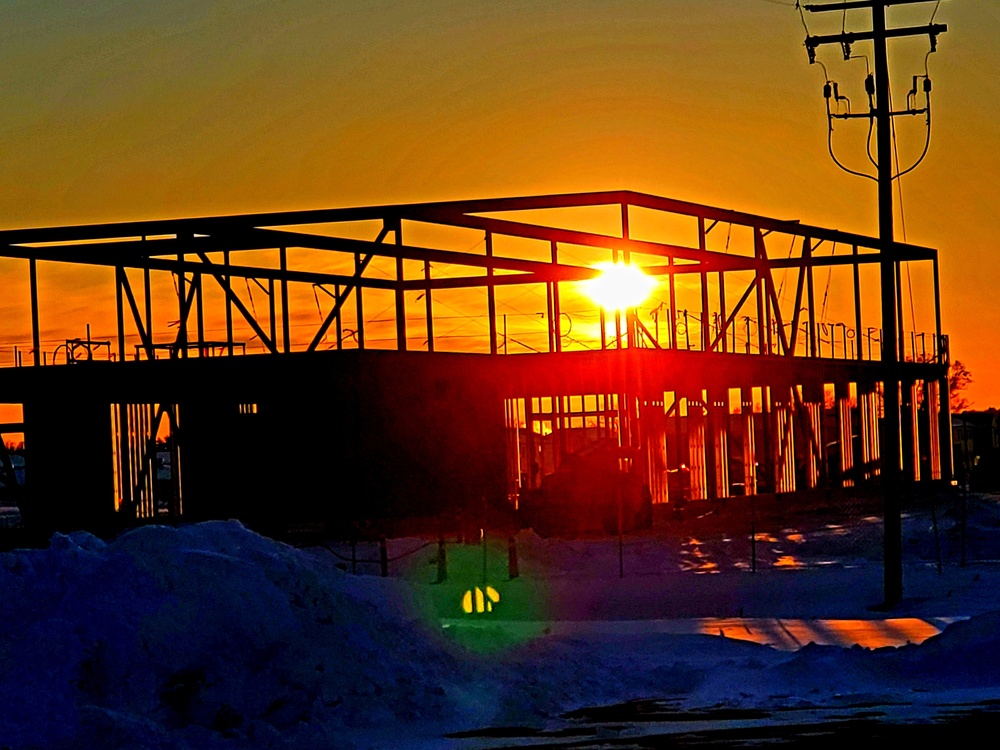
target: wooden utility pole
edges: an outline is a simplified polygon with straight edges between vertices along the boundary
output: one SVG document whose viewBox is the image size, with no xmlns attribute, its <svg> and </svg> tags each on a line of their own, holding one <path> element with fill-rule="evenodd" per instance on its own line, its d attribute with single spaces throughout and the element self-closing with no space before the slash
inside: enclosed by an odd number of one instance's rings
<svg viewBox="0 0 1000 750">
<path fill-rule="evenodd" d="M 857 41 L 872 41 L 874 77 L 865 82 L 870 94 L 874 93 L 874 104 L 867 113 L 836 115 L 830 117 L 874 119 L 876 131 L 880 256 L 880 274 L 882 341 L 883 403 L 884 417 L 880 434 L 881 478 L 884 496 L 884 604 L 891 607 L 902 599 L 902 533 L 901 525 L 902 503 L 900 392 L 900 339 L 897 323 L 897 279 L 899 264 L 895 257 L 893 190 L 892 133 L 892 118 L 897 115 L 922 113 L 927 110 L 892 111 L 888 62 L 887 41 L 891 38 L 927 35 L 934 51 L 938 34 L 947 31 L 947 25 L 931 23 L 924 27 L 886 28 L 886 7 L 933 2 L 937 0 L 850 0 L 845 2 L 803 6 L 808 12 L 826 12 L 869 9 L 871 13 L 871 30 L 820 36 L 807 36 L 805 43 L 810 61 L 814 63 L 816 47 L 827 44 L 840 44 L 846 59 L 850 57 L 851 46 Z"/>
</svg>

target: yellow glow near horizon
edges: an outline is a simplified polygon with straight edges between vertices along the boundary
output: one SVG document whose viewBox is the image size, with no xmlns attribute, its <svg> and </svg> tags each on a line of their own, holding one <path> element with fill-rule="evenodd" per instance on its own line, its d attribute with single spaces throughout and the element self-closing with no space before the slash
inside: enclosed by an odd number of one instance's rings
<svg viewBox="0 0 1000 750">
<path fill-rule="evenodd" d="M 432 3 L 230 3 L 217 13 L 189 0 L 117 4 L 113 15 L 70 0 L 4 4 L 4 19 L 11 32 L 0 49 L 5 75 L 4 183 L 0 190 L 0 218 L 5 229 L 109 222 L 625 189 L 868 235 L 877 232 L 877 197 L 865 181 L 839 170 L 830 159 L 820 88 L 827 75 L 804 54 L 802 20 L 793 3 L 770 2 L 712 3 L 624 0 L 620 3 L 502 3 L 450 0 Z M 894 90 L 907 90 L 929 61 L 937 105 L 929 156 L 904 182 L 908 239 L 940 252 L 941 323 L 952 353 L 975 375 L 968 394 L 977 410 L 1000 404 L 1000 358 L 990 342 L 1000 324 L 993 296 L 1000 280 L 991 226 L 1000 194 L 1000 80 L 982 73 L 1000 68 L 1000 2 L 978 2 L 892 8 L 893 25 L 924 25 L 933 13 L 950 28 L 928 62 L 926 39 L 892 44 Z M 95 336 L 111 339 L 117 330 L 114 307 L 95 307 L 88 293 L 115 280 L 107 270 L 82 267 L 69 278 L 63 264 L 41 264 L 42 351 L 50 351 L 91 322 Z M 1 367 L 13 366 L 13 348 L 32 349 L 28 276 L 23 259 L 0 259 Z M 629 237 L 693 247 L 694 220 L 659 224 L 646 209 L 631 206 Z M 832 45 L 817 56 L 851 99 L 864 97 L 864 80 Z M 920 117 L 898 120 L 901 163 L 909 163 L 925 140 Z M 865 127 L 844 125 L 836 147 L 853 165 L 865 161 Z M 837 13 L 806 18 L 814 35 L 843 31 Z M 314 325 L 312 290 L 303 285 L 301 307 L 292 290 L 289 310 Z M 619 237 L 621 217 L 603 210 L 591 231 Z M 720 226 L 707 236 L 710 249 L 722 249 L 730 236 Z M 154 293 L 173 294 L 170 274 L 155 274 Z M 933 314 L 929 323 L 907 320 L 907 331 L 934 331 Z M 930 271 L 913 276 L 917 287 L 936 283 Z M 155 331 L 165 332 L 171 313 L 156 314 Z M 851 308 L 828 319 L 852 320 Z M 758 44 L 742 43 L 751 29 Z"/>
<path fill-rule="evenodd" d="M 655 279 L 646 275 L 639 267 L 621 262 L 596 264 L 595 268 L 601 270 L 601 274 L 595 278 L 582 282 L 583 291 L 592 300 L 605 309 L 610 311 L 627 309 L 642 304 L 652 292 L 657 283 Z"/>
</svg>

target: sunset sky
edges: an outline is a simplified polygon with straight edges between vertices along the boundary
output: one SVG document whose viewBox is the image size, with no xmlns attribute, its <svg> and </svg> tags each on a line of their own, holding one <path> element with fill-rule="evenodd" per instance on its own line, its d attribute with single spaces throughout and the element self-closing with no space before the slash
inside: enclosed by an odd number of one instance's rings
<svg viewBox="0 0 1000 750">
<path fill-rule="evenodd" d="M 827 153 L 822 67 L 808 64 L 803 42 L 806 32 L 793 0 L 424 0 L 417 2 L 362 0 L 161 0 L 153 4 L 136 0 L 7 0 L 0 9 L 0 228 L 597 190 L 628 189 L 872 235 L 878 233 L 874 183 L 840 172 Z M 951 337 L 952 358 L 964 362 L 975 378 L 969 394 L 975 408 L 1000 407 L 1000 265 L 993 236 L 1000 200 L 1000 5 L 995 0 L 945 0 L 889 10 L 889 26 L 948 23 L 927 63 L 934 86 L 932 143 L 925 161 L 902 182 L 904 216 L 897 219 L 896 236 L 940 250 L 944 329 Z M 914 76 L 924 73 L 927 37 L 891 42 L 895 104 L 901 109 Z M 818 56 L 857 110 L 864 110 L 864 60 L 844 61 L 839 51 L 825 46 Z M 803 15 L 811 34 L 869 28 L 867 11 Z M 837 155 L 854 168 L 864 168 L 864 123 L 836 124 Z M 23 263 L 0 266 L 0 314 L 23 301 Z M 908 165 L 923 146 L 923 118 L 898 118 L 900 161 Z M 0 327 L 0 347 L 16 343 Z"/>
</svg>

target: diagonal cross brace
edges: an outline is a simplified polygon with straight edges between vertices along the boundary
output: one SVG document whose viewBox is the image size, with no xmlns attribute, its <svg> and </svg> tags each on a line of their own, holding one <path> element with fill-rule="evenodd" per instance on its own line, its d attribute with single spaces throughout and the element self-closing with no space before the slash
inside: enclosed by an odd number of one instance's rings
<svg viewBox="0 0 1000 750">
<path fill-rule="evenodd" d="M 733 310 L 727 317 L 719 332 L 711 343 L 708 351 L 714 351 L 722 338 L 733 324 L 744 304 L 756 287 L 756 278 L 750 283 Z"/>
<path fill-rule="evenodd" d="M 278 350 L 274 342 L 264 331 L 250 312 L 228 284 L 224 283 L 224 274 L 217 270 L 208 271 L 216 280 L 224 291 L 228 300 L 236 307 L 261 341 L 272 354 L 277 354 Z M 205 253 L 199 251 L 197 254 L 203 264 L 211 269 L 219 269 L 218 265 L 211 262 Z"/>
<path fill-rule="evenodd" d="M 152 346 L 152 342 L 142 322 L 140 312 L 124 267 L 118 267 L 117 272 L 117 279 L 119 284 L 124 291 L 133 316 L 133 321 L 136 326 L 139 336 L 148 359 L 153 359 L 154 355 Z"/>
<path fill-rule="evenodd" d="M 652 343 L 655 349 L 663 349 L 659 343 L 646 327 L 639 319 L 638 316 L 633 313 L 631 318 L 639 330 L 643 333 L 645 338 Z"/>
<path fill-rule="evenodd" d="M 331 324 L 339 315 L 344 303 L 352 291 L 358 287 L 361 277 L 375 254 L 369 252 L 358 265 L 350 283 L 346 285 L 342 293 L 337 296 L 334 306 L 324 320 L 307 349 L 308 352 L 314 352 L 323 339 Z M 385 222 L 374 242 L 378 244 L 382 243 L 388 233 L 393 227 L 389 222 Z"/>
<path fill-rule="evenodd" d="M 788 341 L 785 335 L 783 322 L 780 309 L 780 302 L 774 284 L 774 280 L 769 268 L 758 267 L 758 273 L 763 277 L 767 298 L 771 301 L 773 313 L 778 324 L 777 331 L 783 352 L 787 355 L 790 351 Z M 755 230 L 754 235 L 755 251 L 759 260 L 768 261 L 766 247 L 760 230 Z"/>
</svg>

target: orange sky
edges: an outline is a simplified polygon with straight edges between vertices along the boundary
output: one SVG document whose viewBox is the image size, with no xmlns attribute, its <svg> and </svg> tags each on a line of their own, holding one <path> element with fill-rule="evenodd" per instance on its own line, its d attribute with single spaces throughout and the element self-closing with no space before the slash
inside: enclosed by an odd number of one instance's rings
<svg viewBox="0 0 1000 750">
<path fill-rule="evenodd" d="M 154 4 L 116 0 L 5 2 L 0 33 L 0 86 L 4 115 L 0 123 L 0 228 L 623 188 L 869 234 L 877 233 L 874 183 L 839 172 L 827 155 L 821 67 L 807 63 L 802 22 L 792 0 L 586 0 L 262 1 L 163 0 Z M 993 254 L 992 227 L 1000 200 L 1000 5 L 990 0 L 944 0 L 934 21 L 950 25 L 928 65 L 934 84 L 932 143 L 926 161 L 903 181 L 905 237 L 940 250 L 945 332 L 952 336 L 952 357 L 964 361 L 975 378 L 969 394 L 975 407 L 1000 406 L 998 354 L 1000 263 Z M 927 38 L 893 42 L 896 103 L 903 103 L 913 75 L 923 73 Z M 859 110 L 865 63 L 826 47 L 819 58 Z M 0 263 L 0 321 L 24 305 L 24 264 Z M 86 312 L 55 269 L 43 277 L 43 293 L 63 298 L 61 316 L 83 323 Z M 863 124 L 837 124 L 838 153 L 853 167 L 863 167 Z M 920 152 L 922 119 L 898 120 L 902 162 Z M 936 6 L 932 1 L 889 13 L 890 26 L 927 24 Z M 840 14 L 805 14 L 811 33 L 837 33 L 844 22 Z M 846 18 L 847 29 L 867 28 L 866 12 L 854 12 Z M 0 348 L 18 343 L 9 328 L 0 330 Z M 113 291 L 103 271 L 93 275 L 93 282 Z"/>
</svg>

